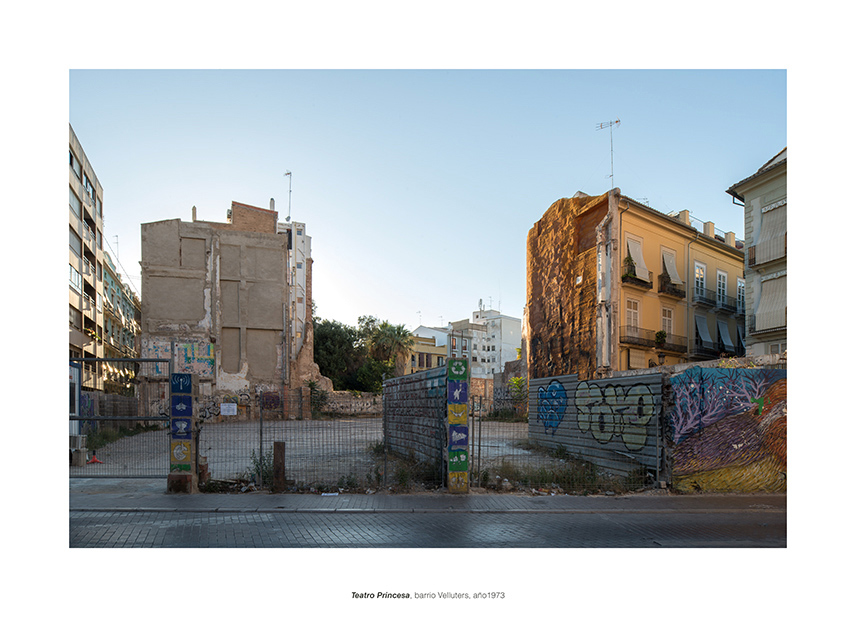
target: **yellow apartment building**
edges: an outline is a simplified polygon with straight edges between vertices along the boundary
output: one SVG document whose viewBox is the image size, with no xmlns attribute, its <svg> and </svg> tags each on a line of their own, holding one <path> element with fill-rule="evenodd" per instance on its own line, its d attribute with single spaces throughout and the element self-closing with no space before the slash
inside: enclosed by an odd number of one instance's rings
<svg viewBox="0 0 856 640">
<path fill-rule="evenodd" d="M 745 289 L 743 244 L 732 232 L 717 231 L 713 222 L 696 220 L 687 210 L 674 214 L 664 214 L 615 190 L 596 197 L 581 193 L 556 201 L 534 225 L 527 236 L 527 296 L 523 329 L 529 379 L 576 374 L 583 380 L 607 376 L 616 371 L 712 359 L 745 353 Z"/>
<path fill-rule="evenodd" d="M 745 288 L 742 245 L 733 232 L 719 232 L 713 222 L 694 221 L 686 209 L 675 215 L 664 214 L 623 195 L 618 206 L 618 236 L 620 240 L 620 275 L 617 344 L 617 370 L 640 369 L 658 365 L 745 355 L 744 317 L 745 313 Z"/>
<path fill-rule="evenodd" d="M 439 367 L 444 365 L 446 361 L 447 349 L 446 345 L 436 345 L 436 339 L 433 337 L 426 337 L 413 335 L 413 346 L 411 347 L 410 356 L 405 371 L 405 375 L 428 369 Z"/>
</svg>

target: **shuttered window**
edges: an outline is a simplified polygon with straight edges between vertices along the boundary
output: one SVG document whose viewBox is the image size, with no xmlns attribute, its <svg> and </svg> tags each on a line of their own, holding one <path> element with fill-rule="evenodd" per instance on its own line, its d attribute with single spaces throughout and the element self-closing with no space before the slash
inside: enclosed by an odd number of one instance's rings
<svg viewBox="0 0 856 640">
<path fill-rule="evenodd" d="M 628 238 L 627 241 L 628 251 L 634 263 L 636 277 L 640 279 L 648 281 L 650 279 L 649 272 L 645 264 L 642 253 L 642 246 L 640 241 Z"/>
<path fill-rule="evenodd" d="M 760 299 L 755 316 L 755 329 L 758 331 L 777 328 L 786 326 L 787 290 L 787 276 L 776 278 L 762 282 Z"/>
</svg>

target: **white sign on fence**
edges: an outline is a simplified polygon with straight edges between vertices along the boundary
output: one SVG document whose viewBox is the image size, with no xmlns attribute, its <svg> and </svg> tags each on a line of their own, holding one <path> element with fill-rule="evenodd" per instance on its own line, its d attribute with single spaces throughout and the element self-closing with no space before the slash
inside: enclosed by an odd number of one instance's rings
<svg viewBox="0 0 856 640">
<path fill-rule="evenodd" d="M 220 416 L 237 416 L 237 403 L 221 403 Z"/>
</svg>

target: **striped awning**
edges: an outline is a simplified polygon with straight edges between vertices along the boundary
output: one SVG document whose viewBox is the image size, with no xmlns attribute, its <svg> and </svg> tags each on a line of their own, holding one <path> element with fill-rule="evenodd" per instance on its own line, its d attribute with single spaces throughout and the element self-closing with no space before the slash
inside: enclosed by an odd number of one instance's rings
<svg viewBox="0 0 856 640">
<path fill-rule="evenodd" d="M 739 344 L 741 350 L 745 350 L 744 328 L 742 324 L 738 323 L 737 325 L 737 329 Z"/>
<path fill-rule="evenodd" d="M 670 253 L 663 253 L 663 260 L 665 269 L 672 283 L 679 285 L 684 284 L 678 274 L 675 256 Z"/>
<path fill-rule="evenodd" d="M 648 360 L 649 360 L 647 352 L 635 349 L 629 349 L 629 365 L 631 369 L 642 369 L 649 368 Z"/>
<path fill-rule="evenodd" d="M 758 239 L 758 244 L 786 234 L 787 230 L 787 206 L 783 205 L 766 212 L 762 214 L 760 235 Z"/>
<path fill-rule="evenodd" d="M 723 320 L 717 320 L 717 324 L 719 332 L 720 338 L 727 351 L 735 351 L 734 345 L 728 328 L 727 322 Z"/>
<path fill-rule="evenodd" d="M 634 262 L 636 277 L 640 279 L 648 281 L 650 280 L 649 273 L 644 261 L 642 253 L 642 244 L 636 240 L 628 239 L 627 242 L 629 253 Z"/>
<path fill-rule="evenodd" d="M 695 316 L 696 327 L 699 335 L 705 347 L 710 348 L 714 348 L 714 343 L 710 335 L 706 318 L 702 316 Z"/>
<path fill-rule="evenodd" d="M 787 323 L 786 319 L 787 297 L 787 275 L 762 282 L 761 287 L 760 301 L 755 316 L 755 331 L 785 327 Z"/>
</svg>

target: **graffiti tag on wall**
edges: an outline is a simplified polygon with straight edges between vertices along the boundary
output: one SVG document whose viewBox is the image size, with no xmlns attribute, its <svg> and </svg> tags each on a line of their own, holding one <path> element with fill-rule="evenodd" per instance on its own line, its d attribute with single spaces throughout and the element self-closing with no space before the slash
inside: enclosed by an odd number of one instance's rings
<svg viewBox="0 0 856 640">
<path fill-rule="evenodd" d="M 178 373 L 194 373 L 204 377 L 214 377 L 215 361 L 214 348 L 211 344 L 199 342 L 182 342 L 175 345 L 176 349 L 175 368 Z M 167 359 L 171 359 L 171 343 L 166 341 L 152 339 L 144 342 L 143 347 L 143 358 Z M 168 375 L 169 367 L 167 363 L 154 363 L 155 375 L 162 376 Z"/>
<path fill-rule="evenodd" d="M 543 425 L 545 434 L 555 436 L 569 406 L 573 407 L 577 425 L 579 430 L 590 435 L 602 446 L 615 440 L 631 451 L 638 451 L 645 447 L 648 439 L 649 427 L 657 423 L 660 400 L 654 393 L 649 385 L 640 383 L 623 384 L 610 382 L 591 381 L 578 383 L 572 391 L 570 399 L 563 383 L 554 379 L 546 386 L 538 387 L 538 420 Z"/>
</svg>

